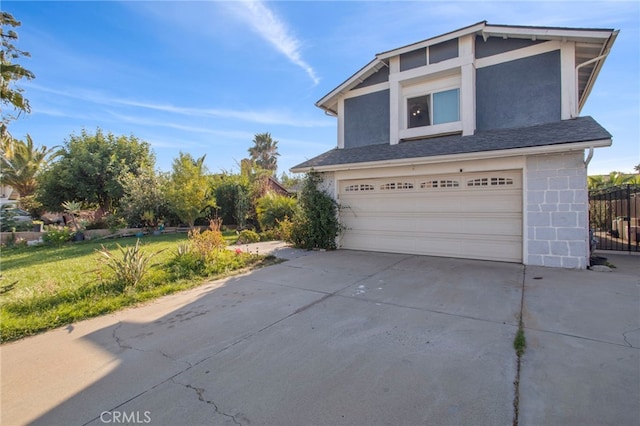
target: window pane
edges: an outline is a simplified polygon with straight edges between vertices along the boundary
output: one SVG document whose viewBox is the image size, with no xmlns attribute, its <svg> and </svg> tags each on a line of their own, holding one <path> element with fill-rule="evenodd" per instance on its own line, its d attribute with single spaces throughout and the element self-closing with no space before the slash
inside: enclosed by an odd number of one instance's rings
<svg viewBox="0 0 640 426">
<path fill-rule="evenodd" d="M 433 120 L 434 124 L 453 122 L 459 121 L 459 89 L 455 89 L 433 94 Z"/>
<path fill-rule="evenodd" d="M 413 98 L 407 100 L 408 128 L 426 126 L 430 125 L 430 115 L 429 111 L 430 103 L 430 95 Z"/>
</svg>

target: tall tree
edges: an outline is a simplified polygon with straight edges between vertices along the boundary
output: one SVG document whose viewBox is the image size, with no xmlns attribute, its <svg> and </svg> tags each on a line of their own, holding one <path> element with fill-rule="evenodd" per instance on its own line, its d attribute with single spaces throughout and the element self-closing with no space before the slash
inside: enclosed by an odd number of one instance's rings
<svg viewBox="0 0 640 426">
<path fill-rule="evenodd" d="M 38 197 L 41 203 L 49 210 L 58 211 L 64 201 L 78 201 L 88 204 L 97 204 L 102 212 L 111 211 L 118 206 L 124 194 L 121 177 L 126 173 L 138 175 L 146 168 L 154 168 L 155 158 L 148 143 L 133 136 L 116 136 L 111 133 L 104 134 L 101 129 L 97 129 L 94 135 L 83 129 L 79 136 L 73 134 L 66 140 L 58 158 L 41 177 Z"/>
<path fill-rule="evenodd" d="M 18 48 L 14 44 L 18 39 L 18 35 L 14 29 L 22 25 L 11 14 L 5 11 L 0 11 L 0 77 L 0 101 L 2 105 L 2 121 L 0 124 L 0 137 L 4 138 L 8 137 L 7 126 L 10 121 L 15 119 L 22 113 L 29 113 L 31 109 L 28 101 L 23 95 L 23 89 L 14 84 L 22 79 L 30 80 L 36 77 L 34 73 L 26 69 L 14 61 L 24 57 L 30 57 L 29 53 Z"/>
<path fill-rule="evenodd" d="M 33 142 L 32 138 L 27 133 L 26 141 L 16 139 L 8 137 L 2 141 L 2 146 L 0 150 L 0 179 L 3 185 L 9 185 L 20 194 L 21 197 L 27 197 L 33 195 L 37 187 L 37 179 L 38 175 L 58 154 L 55 147 L 49 149 L 45 146 L 36 147 Z"/>
<path fill-rule="evenodd" d="M 195 160 L 191 155 L 180 152 L 178 158 L 174 159 L 172 166 L 172 170 L 167 187 L 167 198 L 172 209 L 182 221 L 193 228 L 196 219 L 205 216 L 205 212 L 208 207 L 215 207 L 215 202 L 210 190 L 209 180 L 207 174 L 207 167 L 204 165 L 205 155 Z"/>
<path fill-rule="evenodd" d="M 256 134 L 253 141 L 254 145 L 248 149 L 251 160 L 260 168 L 271 171 L 272 175 L 275 175 L 277 168 L 277 158 L 279 155 L 277 148 L 278 141 L 272 139 L 271 135 L 267 131 L 267 133 Z"/>
</svg>

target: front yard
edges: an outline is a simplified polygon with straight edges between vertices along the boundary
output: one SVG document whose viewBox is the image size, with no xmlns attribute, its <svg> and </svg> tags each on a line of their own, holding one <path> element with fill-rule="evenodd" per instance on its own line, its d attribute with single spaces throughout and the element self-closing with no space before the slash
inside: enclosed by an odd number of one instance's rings
<svg viewBox="0 0 640 426">
<path fill-rule="evenodd" d="M 51 246 L 26 247 L 2 250 L 0 285 L 0 313 L 1 341 L 6 342 L 83 319 L 97 316 L 168 294 L 200 285 L 207 278 L 219 277 L 239 269 L 256 266 L 265 261 L 264 257 L 231 251 L 223 250 L 216 257 L 215 275 L 206 277 L 196 274 L 177 274 L 171 267 L 172 259 L 176 258 L 179 245 L 187 242 L 187 234 L 142 237 L 140 241 L 142 253 L 157 253 L 152 260 L 153 265 L 140 283 L 126 288 L 108 285 L 108 273 L 100 265 L 99 259 L 101 255 L 97 252 L 103 245 L 116 256 L 122 256 L 116 244 L 124 248 L 136 246 L 137 238 L 124 238 L 116 240 L 69 243 L 59 247 Z M 224 233 L 225 241 L 230 244 L 237 238 L 234 232 Z M 98 272 L 102 268 L 102 280 Z"/>
</svg>

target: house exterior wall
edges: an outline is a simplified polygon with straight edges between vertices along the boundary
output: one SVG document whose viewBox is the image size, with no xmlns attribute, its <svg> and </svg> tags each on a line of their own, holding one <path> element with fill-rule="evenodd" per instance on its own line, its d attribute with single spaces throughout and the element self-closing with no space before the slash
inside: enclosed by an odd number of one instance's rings
<svg viewBox="0 0 640 426">
<path fill-rule="evenodd" d="M 389 90 L 383 90 L 360 96 L 344 99 L 344 148 L 350 148 L 389 142 L 390 109 Z"/>
<path fill-rule="evenodd" d="M 364 87 L 368 87 L 376 84 L 385 82 L 389 80 L 389 70 L 387 67 L 383 67 L 383 68 L 373 74 L 367 78 L 361 83 L 354 88 L 355 89 L 363 88 Z"/>
<path fill-rule="evenodd" d="M 482 36 L 476 36 L 475 43 L 475 54 L 476 58 L 482 58 L 530 46 L 544 42 L 542 41 L 534 41 L 527 39 L 516 39 L 512 38 L 506 39 L 495 37 L 489 37 L 485 42 Z"/>
<path fill-rule="evenodd" d="M 585 269 L 588 265 L 589 250 L 588 239 L 588 205 L 587 172 L 583 159 L 584 152 L 579 152 L 555 155 L 529 156 L 526 161 L 525 182 L 525 227 L 524 231 L 525 249 L 524 263 L 530 265 Z"/>
<path fill-rule="evenodd" d="M 561 120 L 561 85 L 560 50 L 477 69 L 476 74 L 476 127 L 478 131 L 503 128 L 523 127 Z"/>
<path fill-rule="evenodd" d="M 458 38 L 440 43 L 429 47 L 429 64 L 433 64 L 441 62 L 445 60 L 454 58 L 458 57 L 459 53 L 458 42 Z"/>
</svg>

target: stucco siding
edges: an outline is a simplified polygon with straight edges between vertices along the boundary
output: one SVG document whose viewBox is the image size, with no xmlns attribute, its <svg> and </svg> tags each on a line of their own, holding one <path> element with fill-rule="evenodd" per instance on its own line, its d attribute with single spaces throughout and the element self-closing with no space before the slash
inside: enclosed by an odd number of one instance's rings
<svg viewBox="0 0 640 426">
<path fill-rule="evenodd" d="M 476 73 L 476 129 L 480 131 L 502 128 L 508 128 L 529 126 L 557 121 L 561 119 L 561 88 L 560 51 L 551 52 L 478 69 Z"/>
<path fill-rule="evenodd" d="M 544 42 L 542 41 L 536 41 L 525 39 L 518 39 L 512 38 L 506 39 L 495 37 L 490 37 L 485 41 L 482 36 L 477 36 L 475 40 L 475 54 L 476 58 L 482 58 L 530 46 Z"/>
<path fill-rule="evenodd" d="M 528 157 L 526 163 L 526 195 L 525 264 L 543 266 L 585 269 L 588 265 L 588 206 L 587 175 L 583 160 L 583 151 L 558 155 L 545 155 Z"/>
<path fill-rule="evenodd" d="M 384 143 L 389 143 L 390 110 L 389 89 L 380 91 L 356 97 L 345 99 L 344 104 L 344 148 L 351 148 Z"/>
</svg>

